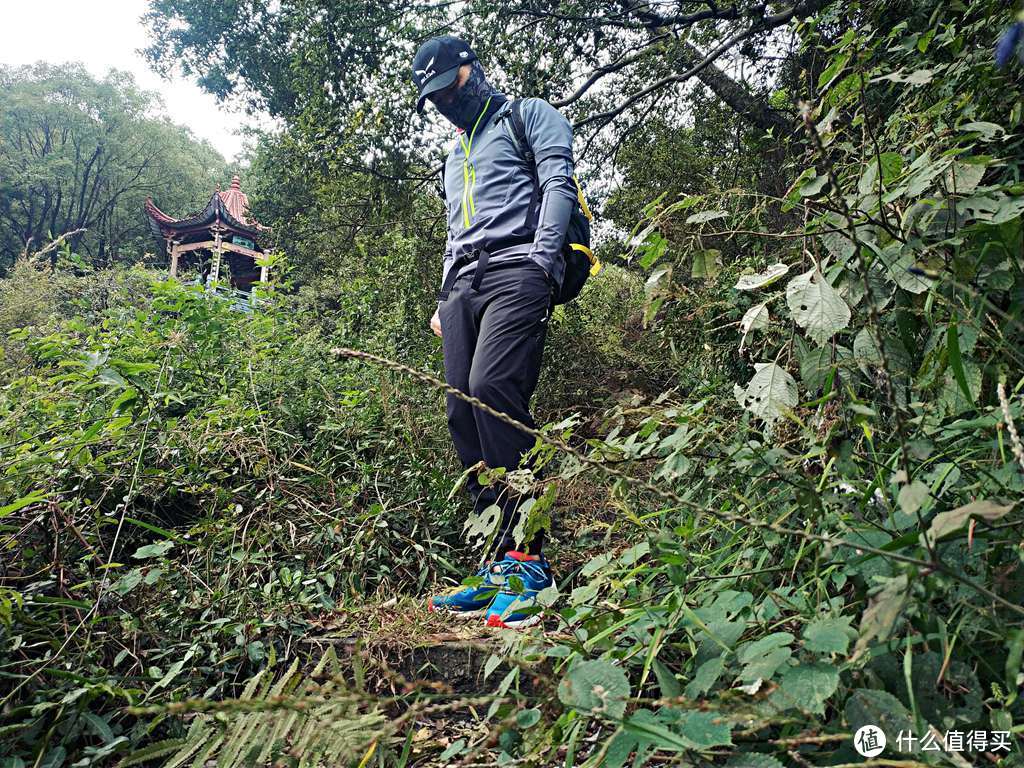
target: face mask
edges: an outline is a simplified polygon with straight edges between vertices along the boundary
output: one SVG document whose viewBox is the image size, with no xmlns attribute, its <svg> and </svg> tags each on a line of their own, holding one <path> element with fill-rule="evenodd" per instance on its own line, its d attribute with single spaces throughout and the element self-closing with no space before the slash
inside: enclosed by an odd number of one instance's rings
<svg viewBox="0 0 1024 768">
<path fill-rule="evenodd" d="M 455 91 L 454 97 L 448 102 L 444 104 L 435 102 L 435 106 L 449 121 L 466 131 L 471 131 L 489 98 L 491 98 L 491 106 L 495 105 L 497 92 L 487 81 L 482 67 L 476 59 L 470 63 L 471 71 L 467 81 Z"/>
</svg>

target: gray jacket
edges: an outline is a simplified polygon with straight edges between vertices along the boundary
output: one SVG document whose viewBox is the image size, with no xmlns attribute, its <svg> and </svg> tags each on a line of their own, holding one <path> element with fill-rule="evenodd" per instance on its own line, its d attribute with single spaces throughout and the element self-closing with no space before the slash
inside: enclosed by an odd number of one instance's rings
<svg viewBox="0 0 1024 768">
<path fill-rule="evenodd" d="M 442 279 L 443 283 L 455 258 L 501 238 L 526 235 L 532 230 L 526 218 L 535 186 L 530 171 L 517 150 L 508 113 L 512 107 L 509 100 L 492 115 L 487 125 L 479 124 L 471 137 L 460 128 L 445 165 L 444 179 L 448 224 L 448 232 Z M 571 123 L 557 110 L 542 98 L 530 97 L 522 100 L 521 107 L 525 131 L 534 152 L 542 197 L 534 242 L 504 248 L 491 253 L 490 262 L 523 257 L 535 260 L 560 286 L 565 268 L 561 247 L 577 197 L 572 146 L 573 136 Z M 459 275 L 475 270 L 475 261 L 459 269 Z"/>
</svg>

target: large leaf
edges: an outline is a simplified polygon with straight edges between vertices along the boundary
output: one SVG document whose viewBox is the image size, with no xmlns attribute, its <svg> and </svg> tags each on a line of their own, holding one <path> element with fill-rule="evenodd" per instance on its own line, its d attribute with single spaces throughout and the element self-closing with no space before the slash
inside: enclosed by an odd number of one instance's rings
<svg viewBox="0 0 1024 768">
<path fill-rule="evenodd" d="M 722 264 L 722 255 L 720 250 L 714 249 L 706 249 L 694 252 L 691 272 L 691 276 L 696 279 L 712 280 L 717 277 L 721 270 Z"/>
<path fill-rule="evenodd" d="M 783 764 L 774 757 L 767 754 L 752 752 L 742 754 L 734 755 L 725 763 L 725 768 L 783 768 Z"/>
<path fill-rule="evenodd" d="M 669 727 L 659 716 L 647 709 L 639 709 L 630 716 L 624 723 L 624 732 L 632 736 L 639 741 L 653 745 L 657 748 L 676 752 L 680 752 L 691 749 L 697 749 L 699 745 Z"/>
<path fill-rule="evenodd" d="M 851 617 L 847 616 L 827 617 L 817 619 L 811 622 L 805 629 L 802 637 L 805 648 L 810 651 L 825 654 L 846 654 L 851 638 Z"/>
<path fill-rule="evenodd" d="M 919 480 L 913 480 L 912 482 L 902 485 L 898 494 L 898 503 L 902 512 L 906 515 L 911 516 L 915 515 L 921 508 L 929 498 L 930 492 L 928 486 Z"/>
<path fill-rule="evenodd" d="M 776 263 L 767 268 L 764 272 L 752 275 L 742 275 L 734 287 L 738 290 L 754 290 L 768 285 L 776 281 L 787 273 L 790 269 L 787 265 L 780 263 Z"/>
<path fill-rule="evenodd" d="M 739 678 L 744 682 L 753 682 L 759 679 L 767 680 L 771 678 L 782 664 L 786 662 L 793 654 L 789 646 L 795 638 L 790 633 L 778 631 L 741 647 L 737 655 L 737 660 L 744 665 Z"/>
<path fill-rule="evenodd" d="M 809 337 L 820 345 L 824 345 L 835 333 L 847 327 L 851 318 L 850 309 L 840 295 L 827 281 L 819 270 L 815 268 L 791 280 L 787 286 L 786 297 L 793 318 Z"/>
<path fill-rule="evenodd" d="M 762 330 L 768 327 L 770 320 L 770 316 L 767 307 L 767 303 L 760 303 L 750 308 L 744 315 L 740 323 L 740 327 L 742 334 L 740 348 L 742 350 L 745 344 L 748 334 L 753 330 L 757 329 Z"/>
<path fill-rule="evenodd" d="M 794 667 L 786 667 L 782 674 L 779 688 L 773 692 L 770 702 L 781 709 L 797 709 L 806 710 L 819 715 L 823 715 L 825 702 L 836 690 L 839 683 L 839 671 L 836 666 L 820 662 L 812 664 L 804 664 Z"/>
<path fill-rule="evenodd" d="M 844 712 L 848 728 L 852 732 L 865 725 L 873 725 L 882 728 L 888 739 L 895 743 L 895 738 L 900 731 L 915 732 L 913 722 L 908 711 L 896 697 L 885 691 L 869 689 L 858 689 L 853 691 L 847 699 Z"/>
<path fill-rule="evenodd" d="M 471 540 L 481 541 L 486 540 L 497 526 L 501 516 L 501 507 L 495 504 L 491 504 L 478 512 L 468 515 L 463 528 L 464 535 Z"/>
<path fill-rule="evenodd" d="M 690 698 L 696 698 L 709 691 L 723 671 L 724 665 L 724 660 L 722 656 L 715 656 L 701 664 L 694 674 L 692 679 L 685 689 L 685 695 Z"/>
<path fill-rule="evenodd" d="M 562 680 L 558 688 L 558 695 L 561 702 L 567 706 L 585 713 L 599 715 L 618 720 L 623 717 L 630 694 L 630 686 L 625 672 L 619 667 L 606 660 L 597 659 L 577 663 Z"/>
<path fill-rule="evenodd" d="M 939 539 L 962 528 L 970 518 L 977 517 L 990 522 L 1000 519 L 1013 510 L 1014 504 L 1001 505 L 989 500 L 978 500 L 951 510 L 937 514 L 933 520 L 926 535 L 929 544 L 933 544 Z"/>
<path fill-rule="evenodd" d="M 961 195 L 969 194 L 975 190 L 980 183 L 986 170 L 985 162 L 961 162 L 957 161 L 950 166 L 944 177 L 946 187 L 949 192 Z"/>
<path fill-rule="evenodd" d="M 709 210 L 696 213 L 689 216 L 686 220 L 685 224 L 699 224 L 718 219 L 725 218 L 729 213 L 725 210 Z"/>
<path fill-rule="evenodd" d="M 174 541 L 161 541 L 153 544 L 143 546 L 138 548 L 133 555 L 134 558 L 141 559 L 164 556 L 174 545 Z"/>
<path fill-rule="evenodd" d="M 755 363 L 755 374 L 745 387 L 734 386 L 734 395 L 740 405 L 758 417 L 770 423 L 782 415 L 784 411 L 791 410 L 798 404 L 798 395 L 796 382 L 791 375 L 775 363 Z"/>
<path fill-rule="evenodd" d="M 714 746 L 731 745 L 731 728 L 727 720 L 720 714 L 716 712 L 665 710 L 666 714 L 676 718 L 676 725 L 681 734 L 702 749 L 710 748 Z"/>
<path fill-rule="evenodd" d="M 854 650 L 853 659 L 861 657 L 874 639 L 886 639 L 901 612 L 907 596 L 908 579 L 904 573 L 889 580 L 878 594 L 874 597 L 862 616 L 860 626 L 860 635 Z"/>
</svg>

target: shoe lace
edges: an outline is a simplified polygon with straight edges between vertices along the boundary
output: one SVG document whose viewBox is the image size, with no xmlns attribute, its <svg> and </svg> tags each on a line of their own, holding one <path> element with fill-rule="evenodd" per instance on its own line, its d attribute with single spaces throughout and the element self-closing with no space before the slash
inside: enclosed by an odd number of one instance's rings
<svg viewBox="0 0 1024 768">
<path fill-rule="evenodd" d="M 547 573 L 543 564 L 539 561 L 504 560 L 500 562 L 505 566 L 505 570 L 501 573 L 506 576 L 523 574 L 529 576 L 532 580 L 541 581 L 547 581 Z"/>
</svg>

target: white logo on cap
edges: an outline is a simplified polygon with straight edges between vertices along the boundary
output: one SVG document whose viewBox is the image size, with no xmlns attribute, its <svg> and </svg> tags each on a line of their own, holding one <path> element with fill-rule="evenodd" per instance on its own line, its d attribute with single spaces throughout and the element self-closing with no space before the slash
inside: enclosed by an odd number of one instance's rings
<svg viewBox="0 0 1024 768">
<path fill-rule="evenodd" d="M 431 77 L 435 75 L 436 71 L 430 68 L 433 64 L 436 57 L 432 57 L 426 64 L 424 69 L 415 70 L 415 74 L 421 74 L 422 81 L 425 82 Z"/>
<path fill-rule="evenodd" d="M 464 58 L 468 56 L 468 52 L 464 51 L 462 51 L 458 53 L 461 58 Z"/>
</svg>

